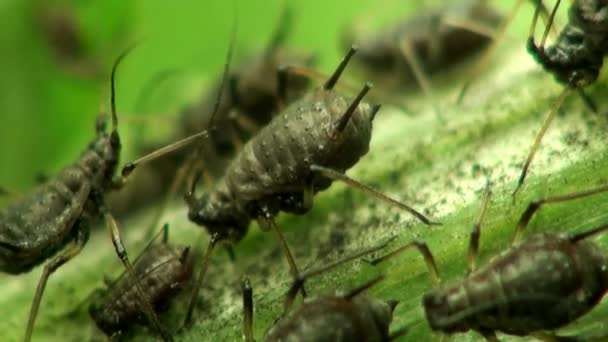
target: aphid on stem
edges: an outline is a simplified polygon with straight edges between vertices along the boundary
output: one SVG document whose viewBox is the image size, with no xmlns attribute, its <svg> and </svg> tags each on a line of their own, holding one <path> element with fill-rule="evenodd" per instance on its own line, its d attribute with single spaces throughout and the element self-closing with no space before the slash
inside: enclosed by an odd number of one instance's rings
<svg viewBox="0 0 608 342">
<path fill-rule="evenodd" d="M 441 280 L 432 254 L 424 241 L 414 241 L 370 262 L 375 264 L 415 247 L 422 255 L 430 274 L 434 288 L 423 296 L 422 303 L 431 329 L 449 334 L 473 330 L 478 332 L 490 341 L 497 341 L 496 332 L 521 336 L 532 335 L 544 338 L 557 338 L 545 331 L 558 329 L 583 315 L 594 307 L 608 290 L 608 257 L 588 238 L 607 231 L 608 224 L 580 233 L 572 234 L 547 232 L 533 235 L 520 242 L 517 241 L 520 234 L 527 226 L 534 213 L 544 205 L 574 200 L 608 191 L 607 185 L 581 192 L 553 197 L 531 202 L 521 217 L 515 230 L 511 247 L 490 260 L 485 266 L 477 269 L 475 262 L 478 252 L 481 225 L 490 195 L 488 190 L 484 200 L 479 218 L 470 235 L 467 271 L 463 279 L 445 287 L 440 287 Z"/>
<path fill-rule="evenodd" d="M 531 26 L 527 46 L 530 53 L 545 70 L 553 74 L 558 82 L 566 86 L 551 108 L 530 150 L 524 165 L 521 171 L 517 186 L 513 193 L 514 198 L 523 185 L 533 159 L 548 128 L 565 99 L 573 90 L 577 91 L 586 104 L 593 112 L 598 113 L 597 106 L 584 92 L 583 88 L 595 82 L 603 65 L 603 60 L 608 53 L 608 2 L 601 0 L 577 0 L 572 3 L 569 10 L 569 22 L 562 30 L 552 46 L 544 47 L 556 13 L 562 0 L 557 0 L 551 13 L 539 46 L 534 39 L 534 34 L 537 20 L 540 10 L 540 2 L 536 9 Z"/>
<path fill-rule="evenodd" d="M 266 342 L 277 341 L 379 341 L 385 342 L 392 341 L 407 333 L 407 329 L 401 329 L 390 334 L 389 329 L 392 319 L 393 310 L 398 305 L 398 301 L 393 300 L 385 301 L 363 293 L 368 289 L 372 287 L 385 277 L 382 275 L 346 292 L 340 291 L 330 294 L 305 299 L 298 307 L 292 308 L 296 294 L 305 281 L 314 276 L 321 274 L 352 260 L 384 248 L 386 244 L 382 245 L 363 251 L 316 269 L 308 270 L 298 275 L 293 284 L 286 295 L 284 313 L 268 330 L 264 338 Z M 253 342 L 253 291 L 248 278 L 244 276 L 242 284 L 243 292 L 244 326 L 243 334 L 246 342 Z"/>
<path fill-rule="evenodd" d="M 186 321 L 191 319 L 193 310 L 212 249 L 219 240 L 234 243 L 240 241 L 246 233 L 251 220 L 257 220 L 262 229 L 271 229 L 276 233 L 293 275 L 298 274 L 295 262 L 283 237 L 273 218 L 281 211 L 297 214 L 305 214 L 312 208 L 314 195 L 330 186 L 334 179 L 331 172 L 317 172 L 314 165 L 318 165 L 341 174 L 357 163 L 360 158 L 367 153 L 371 136 L 372 122 L 380 106 L 372 106 L 362 101 L 372 86 L 367 83 L 354 99 L 346 98 L 333 89 L 347 64 L 357 49 L 353 47 L 324 85 L 310 92 L 287 107 L 247 143 L 226 169 L 222 178 L 217 182 L 213 191 L 197 198 L 194 181 L 185 198 L 189 211 L 188 216 L 190 220 L 206 228 L 212 236 L 192 298 Z M 399 203 L 399 207 L 413 213 L 425 224 L 433 224 L 427 218 L 404 204 L 390 199 L 391 204 Z M 349 178 L 350 184 L 362 189 L 368 188 Z M 387 199 L 369 188 L 369 193 L 385 200 Z"/>
</svg>

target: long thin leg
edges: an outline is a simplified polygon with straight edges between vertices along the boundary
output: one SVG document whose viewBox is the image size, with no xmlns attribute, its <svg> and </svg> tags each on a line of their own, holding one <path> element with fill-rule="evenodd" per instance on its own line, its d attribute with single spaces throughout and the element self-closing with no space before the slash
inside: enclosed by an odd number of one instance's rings
<svg viewBox="0 0 608 342">
<path fill-rule="evenodd" d="M 215 246 L 220 239 L 220 235 L 218 233 L 214 233 L 211 238 L 204 256 L 200 271 L 191 296 L 184 322 L 184 326 L 190 326 L 192 323 L 193 312 L 197 301 L 199 292 L 206 273 L 211 256 Z"/>
<path fill-rule="evenodd" d="M 543 206 L 547 204 L 551 204 L 571 201 L 591 196 L 600 193 L 608 191 L 608 185 L 604 185 L 595 188 L 579 192 L 569 194 L 561 195 L 533 201 L 529 203 L 527 208 L 522 215 L 515 229 L 512 240 L 512 244 L 516 242 L 522 232 L 528 225 L 533 215 Z"/>
<path fill-rule="evenodd" d="M 410 213 L 426 225 L 441 225 L 441 223 L 431 221 L 422 214 L 409 206 L 377 191 L 339 172 L 332 169 L 317 165 L 311 165 L 310 168 L 312 171 L 321 173 L 324 176 L 331 179 L 343 182 L 356 189 L 358 189 L 370 195 L 395 206 Z"/>
<path fill-rule="evenodd" d="M 287 259 L 290 269 L 290 271 L 294 279 L 297 279 L 299 272 L 294 258 L 284 237 L 280 231 L 273 217 L 267 212 L 269 211 L 264 210 L 263 217 L 265 224 L 269 225 L 276 235 L 283 253 Z M 301 286 L 300 291 L 303 297 L 306 297 L 307 295 L 305 288 Z"/>
<path fill-rule="evenodd" d="M 442 119 L 440 110 L 434 94 L 433 88 L 430 81 L 428 77 L 424 74 L 422 65 L 414 50 L 410 41 L 406 40 L 402 40 L 399 45 L 400 52 L 404 57 L 406 61 L 413 73 L 414 77 L 421 88 L 427 99 L 431 104 L 438 118 Z"/>
<path fill-rule="evenodd" d="M 571 241 L 576 242 L 598 234 L 602 233 L 607 230 L 608 230 L 608 224 L 606 224 L 590 230 L 580 233 L 576 234 L 571 237 L 570 238 Z"/>
<path fill-rule="evenodd" d="M 243 333 L 245 342 L 254 342 L 253 335 L 253 307 L 252 288 L 248 277 L 244 276 L 242 280 L 243 307 L 244 312 L 243 315 Z"/>
<path fill-rule="evenodd" d="M 581 88 L 577 88 L 578 93 L 581 98 L 585 104 L 588 108 L 590 110 L 594 113 L 597 114 L 599 113 L 597 105 L 593 100 L 593 99 L 588 96 L 584 91 L 585 90 Z"/>
<path fill-rule="evenodd" d="M 485 192 L 484 198 L 478 218 L 470 235 L 470 239 L 469 250 L 467 261 L 467 269 L 466 273 L 467 275 L 474 271 L 476 267 L 476 260 L 478 252 L 479 246 L 480 233 L 481 225 L 483 221 L 491 195 L 490 189 L 487 189 Z"/>
<path fill-rule="evenodd" d="M 303 285 L 306 280 L 312 277 L 329 271 L 343 264 L 361 257 L 375 252 L 386 247 L 395 238 L 392 238 L 377 246 L 369 248 L 359 252 L 315 269 L 306 270 L 299 274 L 298 274 L 286 295 L 284 306 L 284 312 L 287 313 L 292 305 L 299 288 Z"/>
<path fill-rule="evenodd" d="M 555 15 L 560 4 L 561 0 L 557 0 L 557 1 L 550 15 L 541 40 L 540 49 L 544 51 L 546 40 L 552 27 Z M 539 0 L 539 8 L 542 1 L 543 0 Z"/>
<path fill-rule="evenodd" d="M 548 128 L 551 123 L 564 100 L 571 91 L 571 87 L 566 87 L 555 102 L 546 117 L 541 129 L 538 133 L 528 155 L 525 163 L 520 174 L 517 186 L 512 194 L 513 200 L 514 202 L 517 193 L 522 187 L 527 174 L 529 168 L 533 159 Z"/>
<path fill-rule="evenodd" d="M 344 298 L 348 300 L 351 300 L 358 295 L 363 292 L 372 287 L 385 278 L 385 275 L 382 274 L 361 285 L 348 291 L 343 297 Z"/>
<path fill-rule="evenodd" d="M 144 312 L 147 318 L 153 325 L 157 331 L 165 341 L 172 341 L 172 337 L 163 329 L 153 308 L 149 300 L 144 291 L 139 278 L 135 274 L 132 264 L 129 259 L 119 231 L 118 226 L 112 215 L 104 208 L 102 208 L 102 212 L 104 212 L 104 219 L 106 223 L 106 227 L 111 235 L 113 245 L 118 256 L 134 283 Z"/>
<path fill-rule="evenodd" d="M 86 243 L 87 239 L 86 233 L 80 232 L 79 233 L 75 241 L 71 242 L 62 252 L 46 264 L 41 276 L 31 305 L 24 341 L 28 342 L 30 341 L 39 307 L 48 279 L 57 269 L 77 255 L 78 255 Z"/>
<path fill-rule="evenodd" d="M 369 261 L 370 264 L 375 265 L 381 262 L 397 255 L 413 247 L 416 247 L 423 257 L 429 272 L 433 286 L 436 288 L 438 288 L 441 282 L 434 258 L 426 243 L 423 241 L 415 240 L 385 255 Z"/>
<path fill-rule="evenodd" d="M 471 85 L 482 72 L 496 51 L 498 44 L 504 35 L 507 29 L 515 17 L 524 1 L 525 0 L 518 0 L 513 7 L 507 18 L 502 23 L 496 31 L 494 42 L 488 47 L 483 55 L 479 59 L 471 71 L 470 76 L 461 89 L 457 98 L 457 104 L 462 104 L 464 98 Z"/>
</svg>

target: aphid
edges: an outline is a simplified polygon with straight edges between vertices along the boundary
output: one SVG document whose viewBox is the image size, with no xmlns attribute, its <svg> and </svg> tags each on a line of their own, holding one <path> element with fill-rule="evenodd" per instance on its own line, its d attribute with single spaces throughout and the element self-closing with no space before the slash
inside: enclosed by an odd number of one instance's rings
<svg viewBox="0 0 608 342">
<path fill-rule="evenodd" d="M 105 131 L 105 118 L 100 115 L 96 127 L 97 136 L 75 163 L 62 170 L 56 177 L 51 179 L 28 194 L 22 195 L 16 201 L 0 211 L 0 271 L 11 274 L 18 274 L 26 272 L 51 258 L 46 264 L 38 284 L 29 315 L 25 336 L 26 341 L 30 340 L 41 299 L 49 277 L 61 266 L 77 255 L 88 241 L 90 226 L 100 217 L 104 218 L 117 254 L 132 277 L 133 270 L 116 223 L 105 205 L 104 194 L 108 191 L 120 187 L 124 179 L 114 177 L 118 162 L 121 144 L 117 129 L 118 123 L 115 106 L 115 89 L 114 84 L 116 68 L 131 48 L 119 56 L 112 69 L 111 78 L 111 86 L 112 128 L 109 134 Z M 163 333 L 161 327 L 137 280 L 136 284 L 144 310 L 159 332 Z"/>
<path fill-rule="evenodd" d="M 157 310 L 163 307 L 183 289 L 186 283 L 190 281 L 192 274 L 192 260 L 189 247 L 179 247 L 168 244 L 168 225 L 164 225 L 163 230 L 163 239 L 161 244 L 149 245 L 142 253 L 134 263 L 134 272 L 140 281 L 145 292 L 152 306 Z M 97 289 L 93 295 L 93 301 L 89 307 L 89 313 L 99 328 L 108 336 L 116 336 L 127 330 L 134 323 L 142 321 L 142 312 L 133 280 L 128 277 L 124 274 L 109 285 L 107 289 Z"/>
<path fill-rule="evenodd" d="M 204 165 L 205 172 L 218 177 L 225 168 L 226 164 L 248 139 L 269 122 L 276 113 L 287 103 L 291 102 L 302 95 L 309 85 L 309 78 L 290 73 L 288 81 L 279 85 L 277 74 L 280 66 L 285 65 L 311 66 L 313 57 L 309 54 L 301 54 L 285 47 L 291 16 L 290 7 L 286 6 L 280 22 L 269 43 L 261 54 L 248 58 L 227 76 L 223 75 L 202 98 L 199 102 L 183 110 L 177 119 L 174 132 L 168 141 L 173 141 L 184 138 L 211 127 L 208 140 L 197 157 L 197 162 Z M 126 186 L 126 191 L 122 191 L 112 198 L 112 208 L 122 212 L 144 205 L 168 192 L 169 188 L 177 173 L 192 150 L 184 150 L 158 159 L 145 168 L 145 173 Z M 142 146 L 142 152 L 147 153 L 166 144 L 162 142 L 151 146 Z M 220 102 L 216 101 L 219 93 L 225 93 Z M 286 94 L 285 98 L 279 99 L 278 93 Z"/>
<path fill-rule="evenodd" d="M 608 258 L 596 245 L 586 239 L 608 230 L 608 225 L 603 225 L 585 232 L 573 234 L 547 232 L 533 235 L 520 242 L 516 242 L 519 235 L 527 226 L 534 213 L 545 204 L 569 201 L 608 191 L 607 185 L 590 190 L 531 202 L 520 219 L 514 234 L 511 247 L 492 259 L 483 267 L 475 270 L 475 261 L 478 250 L 481 223 L 490 197 L 489 190 L 486 195 L 478 221 L 471 233 L 468 258 L 468 268 L 464 279 L 446 287 L 439 287 L 440 280 L 434 259 L 426 244 L 421 241 L 414 241 L 371 262 L 375 264 L 415 246 L 423 256 L 435 288 L 424 295 L 422 301 L 428 322 L 432 330 L 446 333 L 465 332 L 471 330 L 477 331 L 489 340 L 497 341 L 495 331 L 520 336 L 543 333 L 547 330 L 554 330 L 573 321 L 593 308 L 608 290 Z"/>
<path fill-rule="evenodd" d="M 532 146 L 520 175 L 517 186 L 513 195 L 522 187 L 529 167 L 544 135 L 559 108 L 566 97 L 572 90 L 576 90 L 590 109 L 597 114 L 597 107 L 589 97 L 584 93 L 583 88 L 595 82 L 603 65 L 603 60 L 608 53 L 608 2 L 604 0 L 575 0 L 569 8 L 569 22 L 562 30 L 554 44 L 545 48 L 545 43 L 556 12 L 562 0 L 558 0 L 552 11 L 546 28 L 543 34 L 540 45 L 536 45 L 534 38 L 534 33 L 539 12 L 540 2 L 535 12 L 531 27 L 527 45 L 530 53 L 545 70 L 553 74 L 558 82 L 564 84 L 565 88 L 554 104 L 547 116 Z"/>
<path fill-rule="evenodd" d="M 247 232 L 250 221 L 257 220 L 263 229 L 272 229 L 277 235 L 294 276 L 299 272 L 283 238 L 274 221 L 274 216 L 281 211 L 302 215 L 311 209 L 314 195 L 330 186 L 334 179 L 346 180 L 369 193 L 412 213 L 425 224 L 432 224 L 427 218 L 413 209 L 376 192 L 346 177 L 342 173 L 357 163 L 360 158 L 367 153 L 371 137 L 372 121 L 381 106 L 372 106 L 361 101 L 372 86 L 367 83 L 354 99 L 348 99 L 332 90 L 356 49 L 353 47 L 323 86 L 310 92 L 290 105 L 249 141 L 226 169 L 223 177 L 217 182 L 213 191 L 198 198 L 195 193 L 195 180 L 185 198 L 189 208 L 188 216 L 190 220 L 205 227 L 212 236 L 196 286 L 200 287 L 210 253 L 215 243 L 221 239 L 232 244 L 240 241 Z M 193 294 L 188 321 L 197 295 L 197 287 Z"/>
<path fill-rule="evenodd" d="M 285 303 L 285 311 L 282 317 L 275 322 L 265 335 L 264 341 L 379 341 L 392 341 L 406 333 L 407 329 L 401 329 L 389 335 L 389 329 L 392 319 L 393 311 L 399 302 L 394 300 L 385 301 L 363 293 L 383 279 L 382 275 L 349 291 L 319 296 L 314 298 L 306 298 L 300 306 L 292 310 L 291 307 L 299 288 L 309 278 L 327 271 L 349 261 L 377 250 L 386 246 L 382 245 L 343 259 L 320 268 L 306 271 L 297 277 L 286 296 Z M 253 305 L 252 290 L 249 280 L 246 276 L 243 280 L 244 332 L 245 342 L 253 342 Z"/>
<path fill-rule="evenodd" d="M 487 46 L 492 40 L 494 32 L 503 20 L 502 16 L 485 1 L 475 0 L 450 2 L 427 12 L 401 21 L 379 33 L 358 38 L 350 32 L 344 40 L 349 46 L 354 40 L 360 47 L 360 52 L 355 60 L 368 71 L 369 75 L 383 81 L 382 83 L 390 88 L 401 88 L 416 82 L 430 97 L 432 93 L 430 83 L 427 76 L 443 71 L 466 59 Z"/>
</svg>

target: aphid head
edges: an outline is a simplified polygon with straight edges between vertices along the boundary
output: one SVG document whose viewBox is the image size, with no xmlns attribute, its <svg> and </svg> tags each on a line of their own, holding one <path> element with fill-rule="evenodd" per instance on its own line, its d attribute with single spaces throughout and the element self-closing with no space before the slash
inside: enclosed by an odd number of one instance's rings
<svg viewBox="0 0 608 342">
<path fill-rule="evenodd" d="M 241 240 L 247 232 L 250 219 L 247 215 L 234 206 L 234 202 L 227 200 L 222 200 L 215 197 L 211 197 L 207 194 L 203 194 L 200 198 L 196 199 L 192 198 L 186 198 L 189 207 L 188 218 L 197 224 L 204 226 L 211 235 L 218 233 L 220 239 L 235 243 Z"/>
</svg>

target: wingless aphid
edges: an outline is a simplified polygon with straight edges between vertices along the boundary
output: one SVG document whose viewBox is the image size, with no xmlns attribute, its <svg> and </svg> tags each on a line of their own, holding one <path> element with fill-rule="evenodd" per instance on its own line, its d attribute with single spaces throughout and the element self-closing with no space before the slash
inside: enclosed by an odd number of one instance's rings
<svg viewBox="0 0 608 342">
<path fill-rule="evenodd" d="M 181 139 L 211 127 L 209 138 L 198 155 L 197 163 L 203 164 L 206 173 L 212 176 L 219 177 L 225 168 L 226 164 L 250 137 L 269 122 L 282 107 L 300 97 L 309 85 L 309 78 L 290 73 L 288 81 L 280 85 L 286 88 L 280 90 L 276 75 L 280 66 L 285 65 L 311 66 L 312 54 L 299 54 L 285 46 L 291 20 L 291 10 L 287 4 L 279 24 L 275 31 L 271 40 L 262 53 L 247 59 L 227 76 L 222 75 L 199 102 L 183 110 L 179 115 L 170 141 Z M 122 212 L 127 212 L 162 196 L 167 193 L 176 175 L 183 166 L 192 150 L 184 150 L 180 153 L 173 153 L 150 163 L 141 173 L 139 177 L 126 186 L 126 191 L 122 191 L 111 198 L 112 208 Z M 161 143 L 153 146 L 142 146 L 142 152 L 147 153 L 166 143 Z M 218 104 L 216 100 L 220 91 L 225 94 Z M 287 94 L 280 102 L 278 93 Z M 176 181 L 183 183 L 183 176 Z M 183 187 L 182 183 L 175 187 Z"/>
<path fill-rule="evenodd" d="M 597 113 L 597 107 L 589 97 L 583 92 L 583 88 L 597 81 L 604 59 L 608 53 L 608 0 L 575 0 L 569 8 L 569 22 L 562 30 L 553 46 L 545 47 L 545 43 L 556 12 L 562 0 L 558 0 L 554 7 L 543 35 L 540 45 L 535 44 L 534 33 L 538 16 L 540 11 L 538 5 L 533 18 L 528 41 L 528 50 L 537 61 L 547 71 L 553 74 L 558 82 L 564 84 L 565 88 L 552 107 L 535 139 L 521 172 L 514 196 L 523 184 L 529 167 L 545 133 L 566 96 L 573 90 L 577 91 L 591 110 Z"/>
<path fill-rule="evenodd" d="M 497 341 L 495 331 L 519 336 L 534 335 L 540 338 L 556 338 L 555 334 L 550 334 L 545 331 L 557 329 L 573 321 L 593 308 L 601 299 L 608 289 L 608 258 L 589 238 L 608 230 L 608 225 L 603 225 L 585 232 L 574 234 L 547 232 L 533 235 L 520 242 L 516 242 L 519 235 L 527 226 L 534 213 L 545 204 L 569 201 L 608 191 L 608 187 L 604 186 L 586 191 L 531 202 L 519 221 L 515 231 L 511 247 L 492 259 L 483 267 L 475 270 L 475 261 L 479 247 L 480 227 L 489 198 L 489 191 L 484 201 L 479 219 L 471 233 L 470 238 L 467 273 L 463 279 L 445 287 L 439 287 L 440 280 L 434 259 L 426 244 L 421 241 L 415 241 L 371 262 L 375 264 L 415 246 L 420 251 L 424 258 L 435 287 L 424 295 L 422 301 L 428 323 L 433 330 L 450 334 L 472 330 L 479 332 L 488 340 Z"/>
<path fill-rule="evenodd" d="M 361 102 L 371 87 L 368 83 L 354 99 L 347 99 L 333 89 L 340 76 L 356 49 L 353 47 L 330 78 L 324 84 L 293 103 L 277 116 L 247 143 L 226 169 L 223 177 L 217 182 L 213 191 L 197 198 L 194 189 L 195 181 L 185 197 L 189 210 L 188 216 L 190 220 L 206 228 L 212 236 L 192 299 L 187 317 L 189 321 L 213 245 L 221 239 L 232 244 L 240 241 L 246 233 L 251 220 L 257 220 L 263 229 L 272 228 L 277 235 L 290 266 L 293 275 L 297 275 L 297 269 L 286 243 L 274 221 L 275 215 L 281 211 L 297 214 L 304 214 L 312 208 L 314 194 L 328 188 L 334 179 L 350 180 L 350 184 L 356 183 L 342 174 L 357 163 L 360 158 L 367 153 L 371 136 L 372 122 L 380 107 Z M 409 211 L 426 224 L 431 223 L 425 216 L 406 206 L 357 183 L 357 187 Z"/>
<path fill-rule="evenodd" d="M 48 259 L 40 278 L 32 304 L 25 334 L 25 342 L 30 340 L 39 306 L 49 277 L 60 267 L 77 255 L 88 241 L 90 228 L 99 217 L 103 217 L 110 232 L 116 252 L 132 279 L 136 279 L 116 224 L 111 214 L 106 207 L 104 197 L 106 192 L 119 188 L 124 180 L 114 175 L 117 168 L 121 145 L 117 128 L 118 122 L 115 107 L 115 91 L 114 83 L 116 68 L 130 49 L 119 56 L 112 69 L 111 84 L 112 129 L 108 134 L 105 129 L 105 119 L 102 115 L 98 120 L 96 128 L 97 136 L 74 164 L 65 168 L 56 176 L 0 211 L 0 271 L 11 274 L 18 274 L 28 272 Z M 159 332 L 164 335 L 155 314 L 145 296 L 139 281 L 135 282 L 144 311 Z M 165 335 L 166 341 L 171 338 Z"/>
<path fill-rule="evenodd" d="M 401 21 L 379 33 L 361 37 L 357 37 L 349 32 L 344 40 L 349 45 L 355 42 L 361 47 L 354 60 L 369 71 L 370 76 L 379 78 L 398 86 L 409 85 L 416 81 L 425 91 L 429 90 L 427 76 L 443 71 L 478 52 L 491 42 L 495 29 L 501 24 L 503 17 L 485 1 L 475 0 L 453 1 L 424 13 Z"/>
<path fill-rule="evenodd" d="M 346 262 L 376 251 L 386 245 L 382 245 L 332 263 L 323 267 L 306 271 L 299 275 L 286 295 L 284 313 L 267 332 L 264 338 L 265 342 L 284 341 L 298 342 L 303 341 L 320 341 L 345 342 L 349 341 L 386 342 L 394 340 L 406 333 L 406 329 L 401 329 L 389 335 L 389 329 L 392 319 L 393 311 L 399 302 L 393 300 L 385 301 L 363 293 L 384 278 L 379 276 L 364 284 L 348 291 L 314 297 L 305 299 L 297 308 L 292 309 L 292 305 L 298 290 L 307 279 L 332 269 Z M 244 335 L 246 342 L 253 342 L 253 297 L 249 279 L 245 277 L 243 281 Z"/>
<path fill-rule="evenodd" d="M 190 280 L 192 275 L 192 260 L 189 247 L 182 247 L 174 246 L 168 243 L 168 225 L 164 225 L 163 230 L 163 238 L 162 243 L 148 246 L 134 263 L 134 273 L 138 278 L 150 302 L 156 311 L 163 308 L 179 293 Z M 107 335 L 111 337 L 117 336 L 129 329 L 133 324 L 142 322 L 142 312 L 137 293 L 133 280 L 123 273 L 121 277 L 109 284 L 107 289 L 97 289 L 93 296 L 93 301 L 89 307 L 89 312 L 98 327 Z"/>
</svg>

